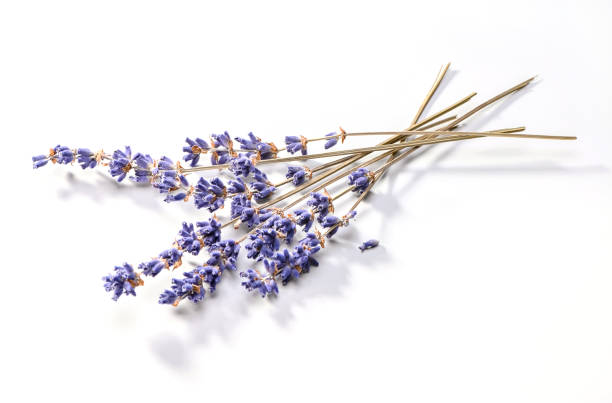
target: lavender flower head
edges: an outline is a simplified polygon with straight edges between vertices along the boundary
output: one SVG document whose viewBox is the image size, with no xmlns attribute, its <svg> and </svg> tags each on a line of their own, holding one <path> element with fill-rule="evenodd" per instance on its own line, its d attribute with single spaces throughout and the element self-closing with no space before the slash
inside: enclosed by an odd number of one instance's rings
<svg viewBox="0 0 612 403">
<path fill-rule="evenodd" d="M 183 147 L 183 152 L 187 153 L 183 157 L 184 161 L 189 162 L 192 167 L 197 165 L 199 161 L 201 154 L 208 152 L 210 147 L 206 141 L 200 138 L 196 138 L 195 140 L 191 140 L 190 138 L 186 138 L 187 146 Z"/>
<path fill-rule="evenodd" d="M 358 247 L 362 252 L 366 250 L 366 249 L 370 249 L 375 247 L 379 245 L 379 241 L 374 239 L 373 239 L 366 241 L 361 245 Z"/>
<path fill-rule="evenodd" d="M 292 183 L 296 186 L 298 186 L 305 182 L 306 178 L 310 179 L 312 176 L 312 171 L 306 167 L 290 166 L 289 165 L 286 175 L 285 175 L 287 179 L 292 179 Z"/>
<path fill-rule="evenodd" d="M 132 169 L 132 162 L 131 149 L 129 146 L 125 146 L 125 151 L 117 150 L 113 152 L 112 159 L 109 165 L 110 173 L 112 177 L 117 177 L 116 181 L 120 182 L 124 180 L 128 172 Z"/>
<path fill-rule="evenodd" d="M 211 213 L 224 206 L 225 198 L 227 194 L 227 190 L 225 185 L 220 179 L 216 177 L 209 182 L 205 178 L 201 177 L 194 189 L 194 202 L 197 208 L 207 208 Z"/>
<path fill-rule="evenodd" d="M 348 175 L 348 182 L 349 186 L 353 186 L 352 191 L 361 194 L 366 190 L 375 177 L 374 173 L 365 168 L 360 168 L 353 172 Z"/>
<path fill-rule="evenodd" d="M 114 293 L 112 299 L 116 301 L 122 295 L 136 295 L 134 288 L 143 284 L 143 282 L 138 274 L 134 270 L 132 266 L 125 262 L 122 266 L 115 266 L 113 273 L 103 277 L 105 291 Z"/>
<path fill-rule="evenodd" d="M 307 145 L 308 139 L 302 136 L 285 136 L 285 142 L 287 151 L 291 154 L 293 154 L 300 151 L 302 155 L 307 155 Z"/>
</svg>

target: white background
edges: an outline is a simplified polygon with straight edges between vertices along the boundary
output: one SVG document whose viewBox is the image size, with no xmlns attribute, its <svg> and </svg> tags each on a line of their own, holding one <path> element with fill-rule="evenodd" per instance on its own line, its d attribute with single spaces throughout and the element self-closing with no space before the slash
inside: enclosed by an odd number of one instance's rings
<svg viewBox="0 0 612 403">
<path fill-rule="evenodd" d="M 71 1 L 20 1 L 0 2 L 0 131 L 3 143 L 1 341 L 1 401 L 135 401 L 296 401 L 359 400 L 445 402 L 612 402 L 612 134 L 610 129 L 612 52 L 611 1 L 553 2 L 522 1 L 386 2 L 249 2 Z M 577 143 L 489 138 L 436 146 L 414 160 L 394 168 L 362 206 L 355 225 L 344 230 L 321 256 L 321 267 L 282 290 L 279 298 L 268 301 L 242 291 L 238 275 L 227 275 L 215 295 L 200 306 L 167 307 L 156 304 L 157 296 L 170 282 L 166 271 L 138 290 L 138 297 L 112 302 L 99 279 L 125 260 L 135 265 L 169 247 L 181 222 L 207 217 L 189 204 L 166 205 L 152 189 L 113 183 L 104 170 L 83 171 L 77 166 L 49 166 L 33 172 L 30 157 L 58 144 L 110 151 L 128 144 L 135 150 L 180 159 L 183 139 L 228 130 L 233 135 L 255 134 L 280 143 L 285 134 L 319 136 L 342 126 L 351 131 L 402 129 L 408 125 L 443 63 L 454 63 L 429 114 L 476 90 L 472 106 L 537 73 L 535 84 L 468 122 L 465 129 L 486 130 L 525 125 L 527 132 L 579 136 Z M 368 238 L 379 238 L 382 246 L 362 254 L 355 247 Z M 338 208 L 347 209 L 349 197 Z"/>
</svg>

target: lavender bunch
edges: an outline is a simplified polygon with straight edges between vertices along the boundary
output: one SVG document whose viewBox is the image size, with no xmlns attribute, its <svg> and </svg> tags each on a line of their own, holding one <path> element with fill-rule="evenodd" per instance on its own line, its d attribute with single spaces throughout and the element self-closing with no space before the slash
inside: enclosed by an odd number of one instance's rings
<svg viewBox="0 0 612 403">
<path fill-rule="evenodd" d="M 132 182 L 149 184 L 163 194 L 165 202 L 192 201 L 197 210 L 207 210 L 211 217 L 194 223 L 183 222 L 170 247 L 135 267 L 127 263 L 115 267 L 113 272 L 103 277 L 104 287 L 116 302 L 122 295 L 136 295 L 136 288 L 143 286 L 145 278 L 157 276 L 164 271 L 172 272 L 182 266 L 182 259 L 185 253 L 200 258 L 200 264 L 185 271 L 178 277 L 171 278 L 169 286 L 159 297 L 159 304 L 177 305 L 184 299 L 198 304 L 209 293 L 214 293 L 226 271 L 239 272 L 242 287 L 249 292 L 257 292 L 263 297 L 279 294 L 279 286 L 295 281 L 318 265 L 316 255 L 331 244 L 326 242 L 356 218 L 358 207 L 385 172 L 423 146 L 488 137 L 505 137 L 555 139 L 576 139 L 571 137 L 517 134 L 523 127 L 503 129 L 485 132 L 460 132 L 455 130 L 461 122 L 498 100 L 527 86 L 532 79 L 523 82 L 474 107 L 462 116 L 441 117 L 470 100 L 475 94 L 470 95 L 424 119 L 421 114 L 446 74 L 448 64 L 439 75 L 409 127 L 402 131 L 348 132 L 342 129 L 319 137 L 285 136 L 285 149 L 262 140 L 251 132 L 245 137 L 232 137 L 226 132 L 211 135 L 209 140 L 187 138 L 182 149 L 185 166 L 165 156 L 155 159 L 148 154 L 132 152 L 129 146 L 109 154 L 84 148 L 71 148 L 59 145 L 51 149 L 48 154 L 32 157 L 33 168 L 41 168 L 49 163 L 65 165 L 77 163 L 84 169 L 108 166 L 109 174 L 120 183 L 127 178 Z M 385 140 L 369 147 L 310 153 L 308 144 L 323 141 L 323 149 L 328 150 L 352 136 L 384 136 Z M 332 157 L 341 157 L 315 167 L 303 165 L 288 165 L 284 180 L 273 182 L 262 168 L 269 164 L 292 163 Z M 335 203 L 348 193 L 357 198 L 344 215 L 335 215 Z M 229 204 L 229 219 L 223 223 L 215 214 L 225 206 L 227 200 Z M 251 264 L 244 270 L 239 270 L 237 263 L 241 249 Z M 368 240 L 358 247 L 362 252 L 378 245 L 378 240 Z M 230 179 L 219 176 L 202 176 L 209 171 L 218 171 L 228 175 Z M 344 183 L 344 187 L 330 195 L 326 188 Z M 238 237 L 226 236 L 228 231 L 248 231 Z M 201 164 L 204 154 L 210 154 L 209 165 Z M 294 187 L 283 194 L 278 191 L 288 185 Z"/>
</svg>

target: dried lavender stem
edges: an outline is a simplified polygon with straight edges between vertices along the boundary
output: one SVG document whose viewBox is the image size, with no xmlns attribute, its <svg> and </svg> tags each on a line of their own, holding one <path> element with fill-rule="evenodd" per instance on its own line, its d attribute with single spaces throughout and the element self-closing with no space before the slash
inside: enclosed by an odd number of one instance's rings
<svg viewBox="0 0 612 403">
<path fill-rule="evenodd" d="M 450 63 L 447 63 L 439 72 L 437 77 L 432 87 L 426 96 L 419 108 L 416 114 L 411 123 L 411 126 L 416 124 L 423 112 L 426 107 L 437 90 L 438 89 L 450 66 Z"/>
<path fill-rule="evenodd" d="M 457 115 L 454 115 L 449 117 L 432 123 L 421 127 L 421 130 L 427 130 L 434 127 L 438 126 L 442 124 L 453 120 L 457 118 Z"/>
</svg>

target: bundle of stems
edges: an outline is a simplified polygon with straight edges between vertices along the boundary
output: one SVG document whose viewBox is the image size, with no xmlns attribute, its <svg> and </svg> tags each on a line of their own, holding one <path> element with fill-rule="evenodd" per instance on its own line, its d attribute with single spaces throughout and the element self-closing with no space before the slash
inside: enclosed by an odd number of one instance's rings
<svg viewBox="0 0 612 403">
<path fill-rule="evenodd" d="M 84 169 L 108 165 L 112 176 L 121 181 L 129 174 L 134 182 L 148 183 L 165 195 L 168 202 L 193 200 L 197 208 L 214 213 L 213 217 L 192 225 L 184 222 L 172 247 L 134 269 L 128 262 L 116 267 L 114 272 L 104 277 L 105 286 L 115 300 L 124 294 L 135 295 L 135 288 L 144 284 L 143 277 L 157 275 L 164 269 L 174 269 L 180 266 L 183 253 L 197 255 L 203 250 L 209 254 L 203 264 L 184 272 L 182 278 L 172 278 L 171 288 L 160 295 L 159 303 L 177 305 L 181 300 L 202 301 L 206 292 L 214 292 L 225 269 L 236 270 L 238 253 L 242 244 L 256 267 L 260 261 L 265 269 L 249 268 L 239 274 L 245 279 L 241 284 L 249 291 L 257 290 L 264 296 L 278 293 L 278 281 L 284 284 L 306 273 L 318 263 L 313 257 L 342 226 L 347 226 L 357 213 L 357 208 L 385 174 L 420 148 L 442 143 L 493 137 L 540 140 L 575 140 L 577 137 L 523 133 L 524 126 L 484 131 L 458 131 L 460 124 L 501 99 L 524 88 L 533 81 L 534 76 L 500 93 L 459 115 L 448 115 L 472 99 L 475 92 L 426 117 L 422 116 L 450 68 L 450 63 L 441 68 L 435 80 L 408 127 L 398 131 L 347 132 L 343 129 L 318 137 L 287 136 L 282 149 L 249 133 L 248 138 L 233 138 L 241 144 L 238 149 L 227 133 L 211 136 L 210 144 L 202 139 L 187 140 L 184 159 L 191 165 L 187 167 L 166 157 L 155 160 L 147 154 L 132 153 L 130 147 L 108 154 L 103 151 L 93 152 L 85 148 L 73 149 L 59 145 L 50 150 L 49 154 L 33 157 L 34 168 L 38 168 L 50 162 L 64 164 L 78 162 Z M 308 144 L 324 142 L 326 150 L 353 137 L 383 138 L 374 146 L 308 153 Z M 273 183 L 260 168 L 281 163 L 302 163 L 288 167 L 286 179 Z M 353 193 L 357 194 L 355 201 L 342 216 L 334 216 L 334 205 L 339 199 Z M 225 203 L 225 199 L 231 199 L 231 215 L 224 223 L 215 214 Z M 227 185 L 218 177 L 208 179 L 200 175 L 215 171 L 228 172 L 233 176 Z M 281 242 L 290 245 L 298 229 L 306 234 L 293 249 L 280 249 Z M 222 229 L 240 230 L 242 226 L 248 229 L 236 239 L 222 237 Z M 327 190 L 347 177 L 348 184 L 331 195 Z M 311 160 L 340 157 L 314 167 L 303 164 Z M 207 154 L 211 156 L 211 164 L 199 164 L 201 157 Z M 367 241 L 361 249 L 374 246 L 379 242 Z M 282 194 L 279 190 L 290 185 L 294 186 Z M 199 178 L 195 184 L 189 180 L 195 176 Z"/>
</svg>

